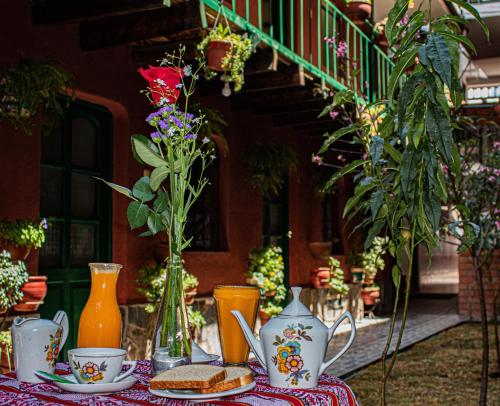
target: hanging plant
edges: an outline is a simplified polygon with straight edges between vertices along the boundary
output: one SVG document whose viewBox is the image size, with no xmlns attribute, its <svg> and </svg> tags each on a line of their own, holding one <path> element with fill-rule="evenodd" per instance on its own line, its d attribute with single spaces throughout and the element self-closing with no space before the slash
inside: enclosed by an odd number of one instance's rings
<svg viewBox="0 0 500 406">
<path fill-rule="evenodd" d="M 263 195 L 268 198 L 277 195 L 282 187 L 289 172 L 290 168 L 297 168 L 298 162 L 295 152 L 289 146 L 281 144 L 255 144 L 246 152 L 246 160 L 250 170 L 250 181 L 252 185 L 261 189 Z"/>
<path fill-rule="evenodd" d="M 231 32 L 229 25 L 224 26 L 219 24 L 211 30 L 207 36 L 199 43 L 197 49 L 207 58 L 206 78 L 210 79 L 216 76 L 216 72 L 223 72 L 228 76 L 226 81 L 232 81 L 234 85 L 234 91 L 240 91 L 244 83 L 244 70 L 246 61 L 250 58 L 253 48 L 252 41 L 245 35 L 236 34 Z"/>
<path fill-rule="evenodd" d="M 0 120 L 8 120 L 16 129 L 20 129 L 27 134 L 31 134 L 35 116 L 42 110 L 48 122 L 53 122 L 52 117 L 62 115 L 65 106 L 61 96 L 67 89 L 72 87 L 72 77 L 65 69 L 50 61 L 38 61 L 30 59 L 23 59 L 16 64 L 0 71 Z"/>
</svg>

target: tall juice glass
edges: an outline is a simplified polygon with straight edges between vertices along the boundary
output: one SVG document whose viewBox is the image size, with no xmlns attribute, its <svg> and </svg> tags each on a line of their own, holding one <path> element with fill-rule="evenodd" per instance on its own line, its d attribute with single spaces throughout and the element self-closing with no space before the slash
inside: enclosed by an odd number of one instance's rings
<svg viewBox="0 0 500 406">
<path fill-rule="evenodd" d="M 249 346 L 235 317 L 229 312 L 232 310 L 238 310 L 241 312 L 249 326 L 254 330 L 260 295 L 260 291 L 258 287 L 240 286 L 217 286 L 214 292 L 214 297 L 216 302 L 219 334 L 223 360 L 225 364 L 245 364 L 248 360 L 249 350 Z"/>
<path fill-rule="evenodd" d="M 96 347 L 121 348 L 122 324 L 122 320 L 117 301 L 116 292 L 116 286 L 119 272 L 123 265 L 106 263 L 89 263 L 91 274 L 91 290 L 89 298 L 84 308 L 80 318 L 79 324 L 77 345 L 79 348 L 86 347 Z"/>
</svg>

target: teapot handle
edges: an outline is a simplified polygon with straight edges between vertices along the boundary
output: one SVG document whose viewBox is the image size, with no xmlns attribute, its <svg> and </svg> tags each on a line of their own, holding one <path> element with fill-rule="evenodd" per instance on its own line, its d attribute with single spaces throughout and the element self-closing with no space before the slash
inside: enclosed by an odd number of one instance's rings
<svg viewBox="0 0 500 406">
<path fill-rule="evenodd" d="M 61 349 L 64 345 L 68 336 L 69 332 L 69 323 L 67 315 L 64 311 L 60 310 L 55 315 L 53 319 L 53 322 L 61 326 L 63 330 L 62 336 L 60 344 Z"/>
<path fill-rule="evenodd" d="M 338 359 L 349 349 L 353 342 L 356 332 L 356 328 L 355 323 L 350 312 L 348 311 L 341 315 L 338 319 L 334 324 L 329 330 L 328 341 L 330 341 L 333 336 L 333 334 L 336 329 L 344 319 L 348 318 L 351 325 L 351 331 L 350 336 L 348 341 L 345 345 L 340 352 L 339 352 L 332 358 L 328 362 L 323 362 L 318 373 L 321 374 Z"/>
</svg>

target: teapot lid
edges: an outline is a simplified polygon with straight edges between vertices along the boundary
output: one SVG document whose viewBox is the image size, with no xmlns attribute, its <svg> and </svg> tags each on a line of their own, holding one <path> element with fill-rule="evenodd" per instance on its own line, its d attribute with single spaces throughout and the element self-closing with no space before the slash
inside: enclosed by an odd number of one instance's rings
<svg viewBox="0 0 500 406">
<path fill-rule="evenodd" d="M 303 287 L 291 287 L 293 297 L 291 301 L 279 315 L 286 316 L 312 316 L 311 312 L 300 300 L 300 294 Z"/>
</svg>

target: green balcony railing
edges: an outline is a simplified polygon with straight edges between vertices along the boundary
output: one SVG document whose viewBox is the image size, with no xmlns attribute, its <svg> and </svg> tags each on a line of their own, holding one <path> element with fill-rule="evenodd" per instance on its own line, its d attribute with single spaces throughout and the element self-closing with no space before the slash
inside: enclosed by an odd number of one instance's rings
<svg viewBox="0 0 500 406">
<path fill-rule="evenodd" d="M 329 0 L 226 0 L 223 4 L 225 14 L 232 23 L 253 35 L 314 75 L 326 84 L 340 90 L 348 88 L 353 90 L 362 98 L 371 101 L 385 96 L 387 88 L 389 75 L 393 68 L 393 64 L 386 54 L 357 26 Z M 209 7 L 217 12 L 220 2 L 216 0 L 201 0 L 202 16 L 206 16 L 204 6 Z M 344 56 L 339 49 L 339 43 L 345 42 L 346 51 Z M 331 46 L 325 39 L 335 37 L 335 45 Z"/>
</svg>

